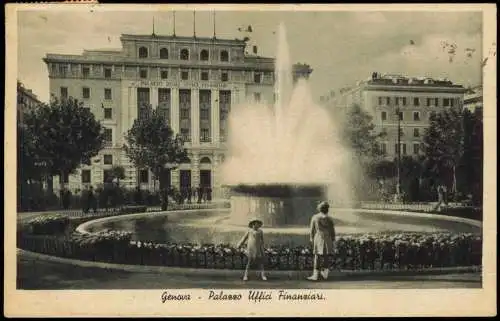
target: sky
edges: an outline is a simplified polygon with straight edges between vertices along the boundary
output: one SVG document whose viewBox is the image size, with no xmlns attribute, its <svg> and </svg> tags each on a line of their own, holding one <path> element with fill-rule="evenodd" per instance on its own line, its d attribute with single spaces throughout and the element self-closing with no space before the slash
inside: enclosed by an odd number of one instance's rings
<svg viewBox="0 0 500 321">
<path fill-rule="evenodd" d="M 218 38 L 242 38 L 249 35 L 251 45 L 258 45 L 259 55 L 274 57 L 276 50 L 276 32 L 281 21 L 285 24 L 291 61 L 309 64 L 313 70 L 310 80 L 313 95 L 316 99 L 330 91 L 354 85 L 357 81 L 367 79 L 373 72 L 442 78 L 467 86 L 481 84 L 482 38 L 482 12 L 445 12 L 329 11 L 216 11 L 216 32 Z M 44 102 L 49 100 L 49 82 L 47 68 L 42 59 L 47 53 L 70 54 L 81 54 L 84 49 L 122 48 L 119 38 L 121 34 L 151 34 L 154 18 L 156 35 L 172 35 L 173 21 L 171 11 L 142 11 L 58 10 L 26 10 L 18 12 L 18 79 Z M 211 37 L 213 33 L 213 15 L 211 11 L 196 11 L 196 35 Z M 176 35 L 193 36 L 193 11 L 176 11 Z M 252 26 L 252 33 L 242 33 L 237 29 Z"/>
</svg>

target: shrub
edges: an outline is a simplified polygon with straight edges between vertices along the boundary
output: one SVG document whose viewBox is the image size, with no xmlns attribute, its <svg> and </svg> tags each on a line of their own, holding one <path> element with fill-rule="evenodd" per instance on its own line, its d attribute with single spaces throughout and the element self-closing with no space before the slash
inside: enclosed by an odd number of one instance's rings
<svg viewBox="0 0 500 321">
<path fill-rule="evenodd" d="M 39 216 L 27 222 L 27 224 L 31 233 L 35 234 L 50 235 L 60 234 L 65 232 L 69 226 L 70 220 L 69 222 L 69 217 L 63 215 L 57 214 L 52 214 L 54 215 Z"/>
</svg>

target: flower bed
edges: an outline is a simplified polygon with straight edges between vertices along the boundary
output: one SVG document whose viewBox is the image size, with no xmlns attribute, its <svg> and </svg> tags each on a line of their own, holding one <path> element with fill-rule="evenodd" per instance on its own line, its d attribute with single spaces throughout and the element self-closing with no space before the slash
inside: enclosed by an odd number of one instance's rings
<svg viewBox="0 0 500 321">
<path fill-rule="evenodd" d="M 53 215 L 40 216 L 30 220 L 27 222 L 26 226 L 31 233 L 37 235 L 49 235 L 60 234 L 65 232 L 69 226 L 70 221 L 68 216 L 57 214 L 51 214 Z"/>
<path fill-rule="evenodd" d="M 228 244 L 158 244 L 147 242 L 130 243 L 130 234 L 126 232 L 112 231 L 105 231 L 97 234 L 75 235 L 65 240 L 36 236 L 22 236 L 18 243 L 20 247 L 26 250 L 63 257 L 120 264 L 222 269 L 243 269 L 246 264 L 246 257 L 243 251 Z M 337 239 L 335 254 L 329 258 L 329 264 L 332 268 L 350 270 L 420 269 L 432 267 L 481 266 L 482 252 L 482 239 L 479 235 L 467 234 L 433 233 L 406 233 L 388 234 L 369 234 L 357 236 L 343 236 Z M 313 256 L 310 247 L 282 247 L 270 247 L 265 250 L 267 270 L 311 270 Z"/>
</svg>

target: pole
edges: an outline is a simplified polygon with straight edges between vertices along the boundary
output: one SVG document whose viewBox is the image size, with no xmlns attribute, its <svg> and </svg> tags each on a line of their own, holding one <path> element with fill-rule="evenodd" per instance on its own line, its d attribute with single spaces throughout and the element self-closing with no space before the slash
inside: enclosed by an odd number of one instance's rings
<svg viewBox="0 0 500 321">
<path fill-rule="evenodd" d="M 175 20 L 175 11 L 173 11 L 173 35 L 175 38 L 176 34 L 176 30 L 175 26 L 176 28 L 175 23 L 176 25 Z"/>
<path fill-rule="evenodd" d="M 193 11 L 193 35 L 195 39 L 196 37 L 196 22 L 195 11 Z"/>
<path fill-rule="evenodd" d="M 213 12 L 213 37 L 215 40 L 216 36 L 216 18 L 215 14 L 216 16 L 215 9 Z"/>
<path fill-rule="evenodd" d="M 396 191 L 398 199 L 398 201 L 400 196 L 401 190 L 400 192 L 401 179 L 400 174 L 401 168 L 400 170 L 401 156 L 401 124 L 400 109 L 398 106 L 396 110 L 397 116 L 397 128 L 398 132 L 397 137 L 397 189 Z"/>
</svg>

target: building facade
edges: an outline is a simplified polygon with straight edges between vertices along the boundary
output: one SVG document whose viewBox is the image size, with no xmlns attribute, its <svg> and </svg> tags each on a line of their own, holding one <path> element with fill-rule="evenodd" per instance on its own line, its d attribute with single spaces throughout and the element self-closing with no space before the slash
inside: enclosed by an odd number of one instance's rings
<svg viewBox="0 0 500 321">
<path fill-rule="evenodd" d="M 20 81 L 17 81 L 17 112 L 18 122 L 23 122 L 23 111 L 30 111 L 34 109 L 42 103 L 35 94 L 31 90 L 26 88 Z"/>
<path fill-rule="evenodd" d="M 372 116 L 376 131 L 386 133 L 385 137 L 381 140 L 380 147 L 385 153 L 388 159 L 393 159 L 397 156 L 398 138 L 398 125 L 400 129 L 401 156 L 416 156 L 422 153 L 421 145 L 425 129 L 429 126 L 429 118 L 433 113 L 437 113 L 447 108 L 457 107 L 462 108 L 464 104 L 464 97 L 465 87 L 452 83 L 451 81 L 421 77 L 407 77 L 399 75 L 381 75 L 375 72 L 370 78 L 359 82 L 352 88 L 345 88 L 334 94 L 330 93 L 321 99 L 322 103 L 332 109 L 340 111 L 344 114 L 354 104 L 358 104 Z"/>
<path fill-rule="evenodd" d="M 118 165 L 125 167 L 126 178 L 120 181 L 123 186 L 132 188 L 138 185 L 143 189 L 153 189 L 159 185 L 150 171 L 136 169 L 123 151 L 124 136 L 147 105 L 161 109 L 173 131 L 181 135 L 189 156 L 189 162 L 179 165 L 168 179 L 172 187 L 179 188 L 202 185 L 212 187 L 216 198 L 221 184 L 220 166 L 224 161 L 228 131 L 228 116 L 231 110 L 248 101 L 255 102 L 274 103 L 274 58 L 245 55 L 246 40 L 148 35 L 125 35 L 121 36 L 122 50 L 100 50 L 84 51 L 82 55 L 47 54 L 44 60 L 48 67 L 51 94 L 60 97 L 73 97 L 83 102 L 84 107 L 90 109 L 105 128 L 105 147 L 89 166 L 82 166 L 77 173 L 63 179 L 70 190 L 80 189 L 85 185 L 97 185 L 103 183 L 113 166 Z M 301 76 L 308 75 L 309 66 L 301 65 L 294 69 Z"/>
</svg>

